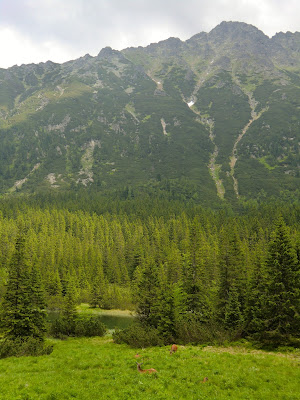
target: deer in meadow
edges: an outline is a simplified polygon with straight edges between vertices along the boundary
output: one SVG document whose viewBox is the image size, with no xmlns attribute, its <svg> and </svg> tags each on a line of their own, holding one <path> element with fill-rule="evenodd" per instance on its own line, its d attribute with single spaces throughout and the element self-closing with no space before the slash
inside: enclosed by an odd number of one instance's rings
<svg viewBox="0 0 300 400">
<path fill-rule="evenodd" d="M 153 368 L 147 369 L 142 369 L 141 366 L 142 363 L 138 363 L 137 361 L 137 369 L 139 373 L 148 373 L 150 374 L 158 372 Z"/>
<path fill-rule="evenodd" d="M 177 345 L 176 344 L 172 344 L 170 351 L 170 355 L 171 354 L 175 353 L 178 349 Z"/>
</svg>

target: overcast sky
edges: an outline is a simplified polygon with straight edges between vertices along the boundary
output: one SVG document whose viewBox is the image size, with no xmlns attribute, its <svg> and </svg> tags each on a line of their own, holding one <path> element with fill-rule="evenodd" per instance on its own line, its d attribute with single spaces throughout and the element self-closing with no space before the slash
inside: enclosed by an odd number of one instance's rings
<svg viewBox="0 0 300 400">
<path fill-rule="evenodd" d="M 255 26 L 271 37 L 277 32 L 300 31 L 300 0 L 294 0 L 0 0 L 0 67 L 7 68 L 15 64 L 44 62 L 50 60 L 59 63 L 80 57 L 88 53 L 93 56 L 97 55 L 102 48 L 108 46 L 118 50 L 133 46 L 145 46 L 151 43 L 166 39 L 172 36 L 185 40 L 195 34 L 203 31 L 208 32 L 222 21 L 239 21 L 248 23 Z"/>
</svg>

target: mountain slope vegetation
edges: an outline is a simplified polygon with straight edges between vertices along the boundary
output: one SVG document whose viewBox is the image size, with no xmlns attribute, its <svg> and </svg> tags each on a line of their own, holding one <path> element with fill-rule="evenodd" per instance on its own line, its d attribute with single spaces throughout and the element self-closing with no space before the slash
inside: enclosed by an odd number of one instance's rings
<svg viewBox="0 0 300 400">
<path fill-rule="evenodd" d="M 127 188 L 127 191 L 152 188 L 167 190 L 172 186 L 187 198 L 194 198 L 205 204 L 244 199 L 262 198 L 266 196 L 293 197 L 299 184 L 300 80 L 300 33 L 279 33 L 270 38 L 253 26 L 237 22 L 224 22 L 208 33 L 202 32 L 185 41 L 173 37 L 146 47 L 130 48 L 120 51 L 104 47 L 96 57 L 87 56 L 63 64 L 45 63 L 16 66 L 0 70 L 0 193 L 5 194 L 20 192 L 61 191 L 92 187 L 98 191 Z"/>
</svg>

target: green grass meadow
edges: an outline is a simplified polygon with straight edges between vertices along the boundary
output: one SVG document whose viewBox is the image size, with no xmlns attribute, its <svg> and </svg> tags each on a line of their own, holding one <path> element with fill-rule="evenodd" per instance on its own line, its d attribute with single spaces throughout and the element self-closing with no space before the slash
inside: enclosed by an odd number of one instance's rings
<svg viewBox="0 0 300 400">
<path fill-rule="evenodd" d="M 76 399 L 84 400 L 111 399 L 214 399 L 260 399 L 281 399 L 298 400 L 300 396 L 300 365 L 299 352 L 283 354 L 248 350 L 240 347 L 230 348 L 183 346 L 178 346 L 178 352 L 172 355 L 169 354 L 169 347 L 159 347 L 143 349 L 133 349 L 125 345 L 114 344 L 110 335 L 101 338 L 77 339 L 73 338 L 63 341 L 53 340 L 54 352 L 48 356 L 34 357 L 10 358 L 0 360 L 0 400 L 25 400 L 42 399 L 53 400 Z M 136 366 L 136 360 L 134 356 L 137 352 L 142 356 L 143 368 L 155 368 L 158 373 L 149 375 L 138 373 Z M 208 377 L 208 382 L 202 383 L 203 377 Z"/>
</svg>

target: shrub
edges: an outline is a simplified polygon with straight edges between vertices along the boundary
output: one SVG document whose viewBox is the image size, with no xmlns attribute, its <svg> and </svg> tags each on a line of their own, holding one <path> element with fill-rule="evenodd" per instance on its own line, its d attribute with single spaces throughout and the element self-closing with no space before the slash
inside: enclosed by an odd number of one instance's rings
<svg viewBox="0 0 300 400">
<path fill-rule="evenodd" d="M 101 320 L 99 316 L 91 316 L 89 317 L 81 317 L 77 319 L 75 326 L 75 336 L 83 336 L 87 337 L 96 336 L 102 336 L 106 333 L 106 329 L 105 325 L 101 322 Z"/>
<path fill-rule="evenodd" d="M 300 348 L 300 339 L 287 334 L 288 335 L 284 335 L 280 334 L 276 331 L 272 332 L 267 332 L 254 333 L 247 338 L 254 343 L 256 347 L 261 348 L 267 350 L 272 350 L 276 349 L 277 351 L 280 346 L 284 346 L 294 348 Z"/>
<path fill-rule="evenodd" d="M 51 322 L 49 330 L 49 334 L 53 337 L 59 339 L 64 339 L 72 334 L 72 332 L 70 332 L 70 328 L 63 317 L 61 316 L 58 317 L 58 318 Z"/>
<path fill-rule="evenodd" d="M 24 356 L 35 356 L 46 355 L 50 354 L 53 350 L 53 345 L 46 345 L 44 341 L 37 338 L 32 337 L 20 338 L 22 337 L 13 339 L 9 338 L 3 340 L 0 344 L 0 358 L 5 358 L 13 356 L 17 357 Z"/>
<path fill-rule="evenodd" d="M 191 319 L 183 321 L 177 328 L 177 337 L 178 341 L 183 343 L 200 344 L 209 344 L 220 345 L 230 341 L 239 339 L 241 336 L 241 332 L 239 329 L 231 330 L 225 330 L 224 327 L 217 323 L 212 321 L 208 323 L 201 323 L 195 319 L 191 318 Z"/>
<path fill-rule="evenodd" d="M 127 328 L 123 330 L 116 330 L 113 334 L 113 338 L 114 342 L 120 344 L 125 343 L 132 347 L 142 347 L 161 346 L 165 344 L 157 329 L 139 324 L 132 324 Z"/>
<path fill-rule="evenodd" d="M 51 323 L 49 332 L 52 337 L 60 339 L 64 339 L 69 336 L 84 337 L 99 336 L 103 336 L 106 332 L 106 327 L 101 321 L 99 316 L 79 317 L 75 318 L 74 324 L 70 325 L 66 319 L 62 316 L 60 316 Z"/>
</svg>

